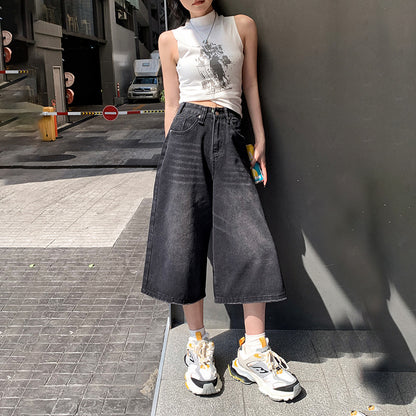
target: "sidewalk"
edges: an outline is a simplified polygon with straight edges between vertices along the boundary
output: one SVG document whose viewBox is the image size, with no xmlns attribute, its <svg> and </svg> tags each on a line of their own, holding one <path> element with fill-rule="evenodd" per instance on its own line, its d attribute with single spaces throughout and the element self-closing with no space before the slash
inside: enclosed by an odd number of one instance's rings
<svg viewBox="0 0 416 416">
<path fill-rule="evenodd" d="M 275 402 L 260 393 L 256 384 L 244 385 L 231 377 L 227 368 L 228 363 L 235 357 L 239 338 L 245 334 L 242 330 L 208 329 L 211 338 L 215 344 L 216 367 L 223 382 L 223 389 L 217 395 L 210 397 L 196 396 L 186 389 L 184 381 L 185 368 L 183 357 L 189 332 L 186 325 L 181 325 L 170 330 L 161 380 L 156 416 L 193 416 L 197 408 L 199 414 L 238 416 L 273 415 L 296 416 L 348 416 L 352 410 L 361 410 L 365 415 L 390 416 L 410 416 L 416 414 L 415 390 L 416 374 L 401 372 L 390 373 L 369 371 L 383 357 L 380 346 L 370 331 L 291 331 L 287 330 L 275 331 L 267 331 L 267 335 L 274 350 L 288 361 L 290 368 L 298 377 L 304 390 L 293 402 Z M 367 411 L 367 405 L 376 405 L 379 411 Z"/>
<path fill-rule="evenodd" d="M 127 162 L 133 158 L 147 159 L 152 166 L 160 153 L 163 121 L 163 114 L 111 124 L 99 116 L 65 131 L 61 141 L 43 143 L 29 124 L 16 126 L 11 123 L 1 128 L 0 179 L 0 416 L 69 415 L 150 415 L 169 309 L 168 304 L 151 299 L 140 293 L 155 172 L 154 168 L 131 168 Z"/>
<path fill-rule="evenodd" d="M 0 415 L 131 415 L 150 415 L 154 390 L 168 312 L 168 305 L 146 297 L 140 292 L 151 200 L 148 187 L 143 186 L 142 178 L 152 184 L 155 171 L 105 169 L 47 170 L 22 170 L 1 171 L 8 174 L 0 189 L 1 207 L 0 290 Z M 131 189 L 142 190 L 137 196 Z M 5 217 L 13 218 L 6 223 Z"/>
</svg>

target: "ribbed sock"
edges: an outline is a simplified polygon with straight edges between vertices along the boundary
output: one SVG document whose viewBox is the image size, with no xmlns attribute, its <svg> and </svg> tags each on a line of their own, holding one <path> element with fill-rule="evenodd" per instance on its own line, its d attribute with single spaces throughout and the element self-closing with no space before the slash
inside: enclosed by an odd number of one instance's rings
<svg viewBox="0 0 416 416">
<path fill-rule="evenodd" d="M 245 349 L 246 354 L 253 354 L 257 349 L 261 349 L 265 346 L 267 341 L 266 342 L 265 332 L 262 333 L 254 335 L 249 335 L 245 334 L 244 351 Z M 260 339 L 263 338 L 263 340 Z"/>
<path fill-rule="evenodd" d="M 198 340 L 197 332 L 199 332 L 202 340 L 202 338 L 206 338 L 208 334 L 205 329 L 205 327 L 202 327 L 202 328 L 194 330 L 190 330 L 190 337 L 194 338 L 194 339 Z M 206 335 L 205 337 L 203 336 Z"/>
</svg>

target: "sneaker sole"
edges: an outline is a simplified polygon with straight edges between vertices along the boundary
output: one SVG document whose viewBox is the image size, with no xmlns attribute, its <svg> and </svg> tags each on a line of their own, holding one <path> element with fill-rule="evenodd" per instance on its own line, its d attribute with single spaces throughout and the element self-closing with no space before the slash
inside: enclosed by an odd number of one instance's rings
<svg viewBox="0 0 416 416">
<path fill-rule="evenodd" d="M 196 385 L 195 384 L 188 373 L 185 373 L 185 385 L 189 391 L 196 395 L 200 395 L 202 396 L 209 395 L 213 395 L 217 393 L 221 390 L 222 386 L 222 384 L 221 380 L 217 375 L 217 382 L 215 386 L 213 383 L 206 383 L 202 388 Z"/>
<path fill-rule="evenodd" d="M 249 385 L 254 383 L 256 382 L 240 374 L 235 370 L 233 366 L 229 364 L 228 366 L 229 372 L 232 378 L 241 382 L 244 384 Z"/>
<path fill-rule="evenodd" d="M 229 372 L 232 378 L 241 382 L 244 384 L 250 384 L 257 383 L 260 392 L 275 401 L 287 401 L 292 400 L 301 393 L 302 389 L 298 381 L 293 387 L 293 390 L 289 392 L 285 392 L 281 391 L 271 390 L 265 386 L 261 379 L 255 376 L 250 374 L 240 367 L 238 371 L 234 366 L 235 359 L 232 363 L 228 365 Z"/>
</svg>

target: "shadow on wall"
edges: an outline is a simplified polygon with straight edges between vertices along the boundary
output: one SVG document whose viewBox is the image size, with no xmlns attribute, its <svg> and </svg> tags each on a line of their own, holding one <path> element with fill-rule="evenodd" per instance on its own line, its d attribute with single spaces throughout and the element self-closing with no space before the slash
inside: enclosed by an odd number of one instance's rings
<svg viewBox="0 0 416 416">
<path fill-rule="evenodd" d="M 403 24 L 415 28 L 416 3 L 404 1 L 401 8 L 394 8 L 390 2 L 302 2 L 301 10 L 298 2 L 265 1 L 261 9 L 248 0 L 230 1 L 223 4 L 223 14 L 246 13 L 255 19 L 259 33 L 259 80 L 266 133 L 269 182 L 265 190 L 258 188 L 266 216 L 276 243 L 288 294 L 288 302 L 269 304 L 267 308 L 267 324 L 269 328 L 374 329 L 390 355 L 383 368 L 398 370 L 414 370 L 416 351 L 415 289 L 414 284 L 416 229 L 415 194 L 416 184 L 415 143 L 412 134 L 416 126 L 409 108 L 414 108 L 416 92 L 408 87 L 413 81 L 416 56 L 413 45 L 416 29 L 404 33 L 400 30 Z M 232 327 L 241 327 L 241 308 L 227 305 Z"/>
</svg>

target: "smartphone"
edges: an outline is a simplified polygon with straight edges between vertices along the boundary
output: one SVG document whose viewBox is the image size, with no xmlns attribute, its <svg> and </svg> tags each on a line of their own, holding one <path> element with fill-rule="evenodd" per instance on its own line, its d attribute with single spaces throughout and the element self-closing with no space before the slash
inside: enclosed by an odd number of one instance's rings
<svg viewBox="0 0 416 416">
<path fill-rule="evenodd" d="M 251 173 L 255 183 L 259 183 L 264 181 L 263 173 L 262 172 L 260 166 L 258 162 L 257 161 L 252 169 L 251 167 Z M 254 154 L 254 146 L 251 144 L 247 144 L 246 146 L 250 162 L 253 160 Z"/>
</svg>

